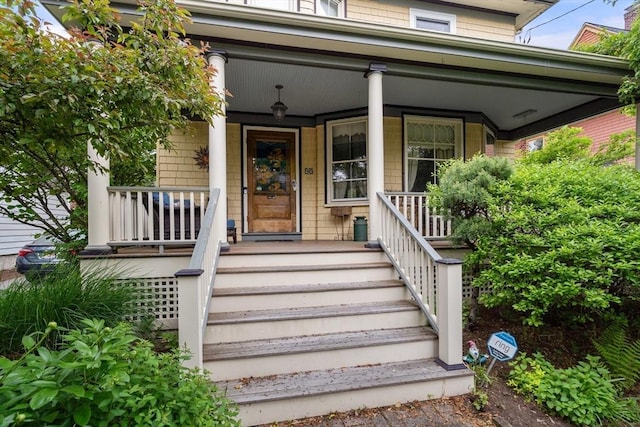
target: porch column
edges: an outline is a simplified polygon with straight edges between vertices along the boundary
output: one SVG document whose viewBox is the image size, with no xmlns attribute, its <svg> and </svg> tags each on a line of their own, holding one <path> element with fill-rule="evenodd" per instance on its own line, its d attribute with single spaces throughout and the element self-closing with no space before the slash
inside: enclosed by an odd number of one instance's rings
<svg viewBox="0 0 640 427">
<path fill-rule="evenodd" d="M 208 138 L 209 156 L 209 185 L 210 193 L 215 188 L 220 188 L 220 194 L 218 202 L 216 215 L 214 221 L 213 227 L 221 237 L 226 235 L 227 207 L 227 183 L 226 146 L 227 142 L 226 133 L 226 108 L 224 103 L 225 99 L 225 65 L 227 61 L 226 51 L 220 50 L 210 50 L 207 54 L 207 59 L 210 66 L 214 67 L 216 71 L 210 83 L 211 87 L 215 90 L 222 101 L 223 101 L 221 114 L 213 117 L 213 126 L 209 126 Z M 221 247 L 228 250 L 228 245 L 225 236 Z"/>
<path fill-rule="evenodd" d="M 108 188 L 110 181 L 110 176 L 108 171 L 110 166 L 108 158 L 99 155 L 91 143 L 88 143 L 87 152 L 90 161 L 104 170 L 89 168 L 87 177 L 88 185 L 88 244 L 82 252 L 82 254 L 89 255 L 98 255 L 107 254 L 112 252 L 111 247 L 108 246 L 110 225 L 110 216 Z"/>
<path fill-rule="evenodd" d="M 640 102 L 636 104 L 636 170 L 640 170 Z"/>
<path fill-rule="evenodd" d="M 383 102 L 382 77 L 387 68 L 386 64 L 370 64 L 368 73 L 364 76 L 368 79 L 368 118 L 367 141 L 368 170 L 367 177 L 367 193 L 369 201 L 368 240 L 368 246 L 378 246 L 378 237 L 382 235 L 381 212 L 380 202 L 376 194 L 384 191 L 384 155 Z"/>
</svg>

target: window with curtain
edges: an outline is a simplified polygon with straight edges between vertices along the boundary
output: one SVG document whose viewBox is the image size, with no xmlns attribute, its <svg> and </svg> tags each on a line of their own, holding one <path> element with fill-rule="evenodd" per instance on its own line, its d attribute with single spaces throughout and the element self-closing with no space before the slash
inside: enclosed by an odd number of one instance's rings
<svg viewBox="0 0 640 427">
<path fill-rule="evenodd" d="M 424 192 L 428 183 L 436 183 L 438 166 L 443 162 L 452 158 L 462 157 L 463 125 L 462 120 L 416 116 L 405 116 L 404 122 L 405 148 L 405 187 L 407 192 Z"/>
<path fill-rule="evenodd" d="M 367 123 L 366 119 L 359 118 L 327 122 L 327 172 L 328 202 L 348 202 L 356 200 L 366 201 L 367 197 L 367 155 L 366 151 L 367 141 Z"/>
</svg>

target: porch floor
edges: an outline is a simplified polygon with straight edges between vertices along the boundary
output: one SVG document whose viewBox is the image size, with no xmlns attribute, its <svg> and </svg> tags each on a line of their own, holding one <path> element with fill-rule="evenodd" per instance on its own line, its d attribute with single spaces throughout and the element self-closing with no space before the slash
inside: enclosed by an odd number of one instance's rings
<svg viewBox="0 0 640 427">
<path fill-rule="evenodd" d="M 240 241 L 236 244 L 230 243 L 228 252 L 222 252 L 222 256 L 237 254 L 274 254 L 322 252 L 330 253 L 341 252 L 368 251 L 373 250 L 364 246 L 368 242 L 340 240 L 300 240 L 298 241 Z M 141 246 L 119 247 L 115 253 L 106 257 L 127 258 L 170 256 L 191 256 L 193 249 L 193 245 L 179 245 L 171 244 L 164 247 L 162 252 L 158 246 Z M 435 248 L 452 248 L 451 241 L 437 240 L 429 243 Z"/>
</svg>

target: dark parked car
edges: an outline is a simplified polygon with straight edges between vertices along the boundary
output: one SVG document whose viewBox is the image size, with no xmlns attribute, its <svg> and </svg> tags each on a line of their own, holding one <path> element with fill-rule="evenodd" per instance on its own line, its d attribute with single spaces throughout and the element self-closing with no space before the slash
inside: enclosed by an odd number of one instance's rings
<svg viewBox="0 0 640 427">
<path fill-rule="evenodd" d="M 17 272 L 27 275 L 32 273 L 37 274 L 47 273 L 53 271 L 56 265 L 63 261 L 56 252 L 56 245 L 54 240 L 46 236 L 42 236 L 32 242 L 26 245 L 19 250 L 16 260 L 16 268 Z"/>
</svg>

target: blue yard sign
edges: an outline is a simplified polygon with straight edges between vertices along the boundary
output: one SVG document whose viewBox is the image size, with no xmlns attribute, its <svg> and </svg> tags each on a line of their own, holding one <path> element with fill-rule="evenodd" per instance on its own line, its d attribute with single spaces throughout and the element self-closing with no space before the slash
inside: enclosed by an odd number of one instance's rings
<svg viewBox="0 0 640 427">
<path fill-rule="evenodd" d="M 496 360 L 503 361 L 503 362 L 512 359 L 515 355 L 518 348 L 515 338 L 507 332 L 502 331 L 492 334 L 487 343 L 488 350 L 491 356 Z"/>
</svg>

